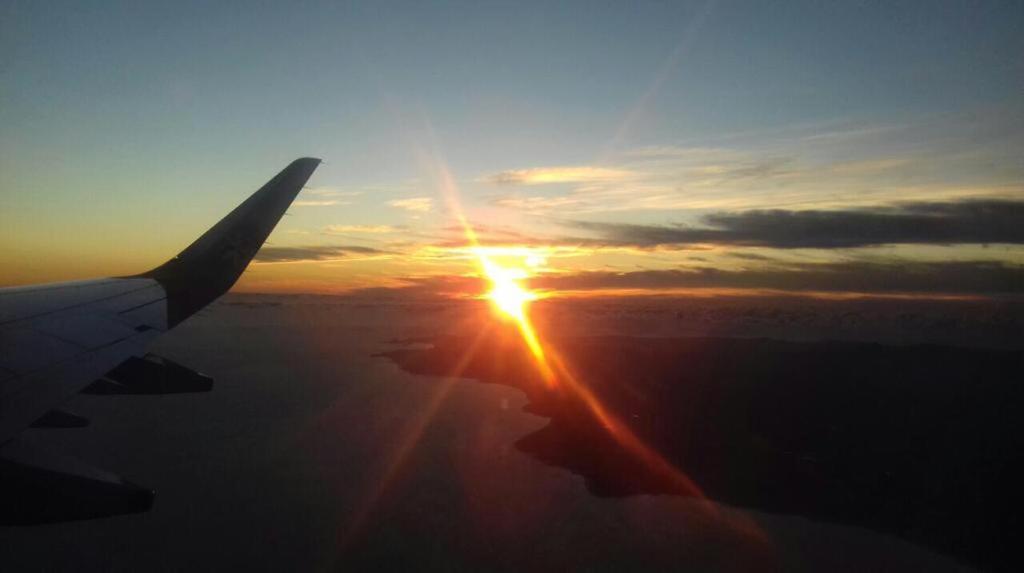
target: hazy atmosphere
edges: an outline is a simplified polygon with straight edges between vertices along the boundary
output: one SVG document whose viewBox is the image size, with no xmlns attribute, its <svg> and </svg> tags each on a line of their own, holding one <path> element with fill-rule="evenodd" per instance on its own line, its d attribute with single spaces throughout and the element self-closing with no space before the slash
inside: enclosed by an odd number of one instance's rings
<svg viewBox="0 0 1024 573">
<path fill-rule="evenodd" d="M 1024 92 L 1022 7 L 1016 2 L 786 3 L 709 2 L 622 4 L 369 3 L 210 4 L 8 2 L 3 5 L 3 88 L 0 92 L 0 175 L 3 283 L 16 284 L 136 272 L 168 258 L 286 162 L 303 154 L 326 159 L 237 288 L 249 292 L 338 292 L 364 287 L 403 286 L 408 279 L 473 274 L 458 213 L 463 213 L 484 246 L 531 248 L 537 273 L 562 294 L 577 290 L 712 288 L 990 295 L 1022 291 Z"/>
<path fill-rule="evenodd" d="M 444 570 L 449 571 L 1019 571 L 1024 565 L 1018 542 L 1024 460 L 1024 5 L 1017 1 L 338 2 L 0 2 L 0 571 Z"/>
</svg>

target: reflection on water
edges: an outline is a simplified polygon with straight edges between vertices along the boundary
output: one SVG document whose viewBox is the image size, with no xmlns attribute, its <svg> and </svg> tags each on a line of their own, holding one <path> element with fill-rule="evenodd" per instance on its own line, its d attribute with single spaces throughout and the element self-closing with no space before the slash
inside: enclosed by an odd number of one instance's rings
<svg viewBox="0 0 1024 573">
<path fill-rule="evenodd" d="M 1024 371 L 1020 352 L 929 345 L 897 346 L 847 342 L 787 342 L 764 339 L 696 338 L 640 338 L 605 336 L 555 340 L 556 347 L 600 401 L 645 442 L 694 480 L 711 499 L 750 508 L 860 526 L 893 534 L 981 566 L 1013 568 L 1012 542 L 1022 502 L 1017 485 L 1024 480 L 1024 424 L 1019 414 L 1024 408 Z M 462 370 L 464 377 L 521 388 L 530 398 L 526 410 L 552 419 L 549 425 L 521 439 L 516 447 L 543 461 L 583 475 L 593 495 L 620 496 L 643 493 L 687 494 L 610 437 L 587 406 L 571 393 L 554 391 L 540 380 L 513 331 L 492 330 Z M 456 360 L 465 360 L 467 340 L 457 335 L 431 339 L 431 348 L 401 348 L 385 354 L 410 373 L 438 376 L 449 372 Z"/>
<path fill-rule="evenodd" d="M 904 539 L 822 521 L 858 522 L 847 514 L 809 504 L 821 521 L 722 505 L 715 520 L 692 499 L 676 495 L 622 495 L 664 487 L 614 448 L 573 405 L 536 392 L 518 335 L 503 341 L 494 329 L 456 379 L 416 376 L 450 367 L 492 313 L 481 303 L 479 315 L 465 302 L 374 297 L 232 295 L 161 339 L 154 351 L 214 376 L 214 390 L 208 394 L 153 397 L 78 397 L 68 406 L 94 423 L 76 431 L 40 432 L 40 440 L 158 490 L 154 509 L 142 515 L 29 528 L 3 528 L 0 559 L 4 571 L 152 570 L 155 563 L 168 570 L 754 571 L 962 571 L 956 562 L 923 546 L 967 560 L 977 524 L 994 523 L 1021 506 L 1012 493 L 1013 467 L 975 464 L 955 437 L 986 445 L 974 458 L 998 460 L 998 444 L 985 437 L 1018 402 L 981 368 L 969 382 L 979 393 L 964 393 L 940 432 L 922 415 L 954 400 L 941 391 L 929 402 L 919 390 L 937 383 L 910 379 L 897 387 L 922 400 L 913 420 L 920 433 L 903 437 L 897 429 L 910 400 L 888 421 L 865 401 L 849 401 L 850 416 L 837 416 L 835 430 L 809 415 L 819 406 L 822 419 L 842 408 L 846 390 L 828 399 L 823 390 L 851 386 L 855 358 L 816 353 L 824 347 L 750 341 L 693 340 L 681 346 L 679 334 L 815 335 L 827 327 L 829 336 L 896 339 L 1022 341 L 1020 310 L 974 304 L 937 306 L 902 301 L 888 310 L 879 304 L 725 300 L 539 302 L 536 324 L 601 400 L 647 442 L 696 480 L 712 499 L 738 499 L 737 505 L 793 510 L 793 502 L 818 500 L 813 480 L 791 468 L 819 468 L 821 484 L 848 475 L 841 486 L 855 493 L 864 487 L 858 467 L 882 467 L 906 443 L 925 443 L 914 462 L 946 479 L 959 462 L 963 479 L 1005 472 L 1007 486 L 948 488 L 917 497 L 919 533 L 887 516 L 870 527 L 900 533 Z M 787 380 L 786 364 L 804 364 L 809 387 L 824 370 L 834 384 L 808 390 Z M 771 541 L 766 548 L 728 526 L 732 517 L 753 519 Z M 625 345 L 583 336 L 654 333 L 664 338 Z M 866 363 L 856 371 L 915 370 L 917 359 Z M 992 560 L 1012 558 L 1005 534 L 992 538 Z M 929 369 L 952 390 L 961 373 Z M 770 355 L 788 348 L 810 358 L 774 361 Z M 965 432 L 966 415 L 980 410 L 991 415 Z M 938 527 L 958 514 L 967 516 L 962 528 Z M 893 451 L 873 449 L 887 431 Z M 877 428 L 876 433 L 858 441 L 857 431 Z M 393 360 L 373 355 L 400 348 Z M 863 382 L 878 387 L 883 379 L 868 375 Z M 836 364 L 814 366 L 828 356 Z"/>
</svg>

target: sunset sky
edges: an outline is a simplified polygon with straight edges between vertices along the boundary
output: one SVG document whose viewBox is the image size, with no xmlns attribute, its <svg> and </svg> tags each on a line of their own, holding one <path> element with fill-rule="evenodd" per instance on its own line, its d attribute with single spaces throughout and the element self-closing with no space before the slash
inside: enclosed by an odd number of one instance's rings
<svg viewBox="0 0 1024 573">
<path fill-rule="evenodd" d="M 654 293 L 693 289 L 992 296 L 1024 293 L 1024 2 L 743 2 L 612 3 L 597 11 L 592 3 L 372 3 L 356 8 L 335 3 L 3 2 L 0 16 L 0 286 L 139 273 L 173 256 L 295 157 L 314 156 L 325 160 L 236 289 L 249 292 L 342 292 L 365 287 L 400 287 L 447 293 L 464 291 L 475 264 L 457 217 L 461 212 L 494 254 L 533 263 L 533 287 L 557 293 Z"/>
</svg>

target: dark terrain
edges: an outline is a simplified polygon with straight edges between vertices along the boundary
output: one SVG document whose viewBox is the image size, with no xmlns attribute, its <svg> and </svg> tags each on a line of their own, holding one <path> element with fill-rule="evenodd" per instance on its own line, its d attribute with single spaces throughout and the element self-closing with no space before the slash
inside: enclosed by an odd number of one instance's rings
<svg viewBox="0 0 1024 573">
<path fill-rule="evenodd" d="M 0 571 L 541 571 L 860 572 L 867 571 L 971 571 L 966 562 L 1012 570 L 1016 478 L 1014 421 L 1020 402 L 1012 388 L 1020 372 L 1019 357 L 1024 310 L 1005 303 L 731 298 L 552 300 L 530 307 L 539 332 L 627 424 L 698 482 L 708 498 L 735 502 L 718 504 L 680 495 L 624 495 L 675 490 L 609 440 L 571 398 L 541 393 L 516 333 L 505 330 L 482 301 L 417 300 L 405 294 L 339 297 L 232 294 L 162 338 L 151 351 L 214 377 L 212 392 L 158 396 L 77 396 L 64 406 L 92 422 L 86 428 L 29 430 L 40 444 L 158 492 L 149 513 L 27 527 L 0 527 Z M 452 366 L 477 332 L 490 332 L 460 373 Z M 949 349 L 953 347 L 999 347 L 1005 352 Z M 850 344 L 812 343 L 811 339 L 847 339 Z M 859 344 L 852 340 L 885 341 L 887 346 Z"/>
<path fill-rule="evenodd" d="M 1019 485 L 1024 481 L 1024 398 L 1022 352 L 921 344 L 901 346 L 853 342 L 792 342 L 764 339 L 600 336 L 554 339 L 553 345 L 577 375 L 624 424 L 699 485 L 709 499 L 737 506 L 859 526 L 894 535 L 988 570 L 1020 570 L 1022 563 L 1015 547 L 1024 504 Z M 593 495 L 614 497 L 645 493 L 685 494 L 678 485 L 649 470 L 606 432 L 583 402 L 571 392 L 546 389 L 511 327 L 484 331 L 482 341 L 462 368 L 458 363 L 473 343 L 467 335 L 433 338 L 430 348 L 398 349 L 385 354 L 410 373 L 438 376 L 452 375 L 520 388 L 528 395 L 527 411 L 551 418 L 549 425 L 518 440 L 517 447 L 545 462 L 583 475 Z"/>
</svg>

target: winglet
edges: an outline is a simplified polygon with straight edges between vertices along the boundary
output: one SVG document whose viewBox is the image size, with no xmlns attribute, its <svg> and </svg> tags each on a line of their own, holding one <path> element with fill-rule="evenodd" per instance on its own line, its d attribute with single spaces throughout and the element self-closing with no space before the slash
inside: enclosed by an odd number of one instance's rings
<svg viewBox="0 0 1024 573">
<path fill-rule="evenodd" d="M 168 326 L 173 327 L 228 291 L 237 280 L 319 164 L 322 160 L 315 158 L 301 158 L 294 161 L 175 257 L 157 268 L 138 276 L 158 280 L 168 293 Z"/>
</svg>

